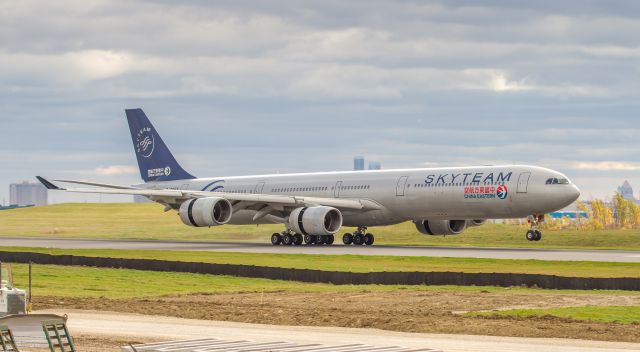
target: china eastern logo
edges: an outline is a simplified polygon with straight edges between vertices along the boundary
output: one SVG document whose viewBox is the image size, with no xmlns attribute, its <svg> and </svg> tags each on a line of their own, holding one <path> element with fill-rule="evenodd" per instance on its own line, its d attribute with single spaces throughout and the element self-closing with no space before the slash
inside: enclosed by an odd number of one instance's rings
<svg viewBox="0 0 640 352">
<path fill-rule="evenodd" d="M 145 158 L 147 158 L 151 156 L 154 150 L 154 136 L 150 127 L 146 127 L 139 130 L 137 134 L 136 141 L 136 149 L 137 153 Z"/>
<path fill-rule="evenodd" d="M 497 187 L 493 186 L 468 186 L 464 187 L 464 198 L 469 199 L 506 199 L 508 194 L 507 185 L 503 184 Z"/>
<path fill-rule="evenodd" d="M 496 194 L 499 199 L 506 199 L 508 194 L 508 191 L 507 186 L 503 184 L 504 185 L 500 185 L 497 189 Z"/>
</svg>

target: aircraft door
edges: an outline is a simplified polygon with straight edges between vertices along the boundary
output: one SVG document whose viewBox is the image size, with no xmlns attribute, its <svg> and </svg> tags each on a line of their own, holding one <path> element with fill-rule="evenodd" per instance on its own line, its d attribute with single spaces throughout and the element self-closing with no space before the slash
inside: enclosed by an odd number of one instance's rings
<svg viewBox="0 0 640 352">
<path fill-rule="evenodd" d="M 342 189 L 342 185 L 343 181 L 338 181 L 335 186 L 334 189 L 334 196 L 335 198 L 339 198 L 340 192 L 341 187 Z"/>
<path fill-rule="evenodd" d="M 260 182 L 255 186 L 254 193 L 257 194 L 261 194 L 263 191 L 263 187 L 264 189 L 265 182 Z"/>
<path fill-rule="evenodd" d="M 408 177 L 409 176 L 402 176 L 398 179 L 396 189 L 396 196 L 404 196 L 405 194 L 405 188 L 407 183 Z"/>
<path fill-rule="evenodd" d="M 528 191 L 528 185 L 531 174 L 531 172 L 523 172 L 519 174 L 517 189 L 517 193 L 527 193 Z"/>
</svg>

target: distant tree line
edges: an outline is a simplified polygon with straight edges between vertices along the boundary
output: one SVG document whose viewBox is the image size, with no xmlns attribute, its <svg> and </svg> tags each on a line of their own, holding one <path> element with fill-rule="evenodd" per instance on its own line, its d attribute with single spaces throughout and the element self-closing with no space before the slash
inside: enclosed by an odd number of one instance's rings
<svg viewBox="0 0 640 352">
<path fill-rule="evenodd" d="M 545 225 L 546 228 L 565 228 L 575 226 L 582 229 L 600 230 L 603 229 L 636 229 L 640 228 L 640 206 L 633 200 L 626 199 L 620 193 L 616 193 L 613 198 L 611 204 L 607 204 L 602 200 L 598 199 L 585 202 L 577 201 L 578 212 L 576 221 L 567 221 L 567 219 L 549 219 Z M 582 212 L 587 214 L 586 218 L 579 216 Z"/>
</svg>

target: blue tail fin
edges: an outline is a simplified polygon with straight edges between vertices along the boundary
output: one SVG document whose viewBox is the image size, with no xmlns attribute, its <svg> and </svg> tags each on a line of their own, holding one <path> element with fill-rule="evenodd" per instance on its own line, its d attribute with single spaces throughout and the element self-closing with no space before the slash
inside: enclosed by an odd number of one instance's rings
<svg viewBox="0 0 640 352">
<path fill-rule="evenodd" d="M 141 175 L 142 179 L 146 182 L 153 181 L 169 181 L 195 178 L 181 167 L 177 162 L 145 114 L 140 108 L 125 110 Z"/>
</svg>

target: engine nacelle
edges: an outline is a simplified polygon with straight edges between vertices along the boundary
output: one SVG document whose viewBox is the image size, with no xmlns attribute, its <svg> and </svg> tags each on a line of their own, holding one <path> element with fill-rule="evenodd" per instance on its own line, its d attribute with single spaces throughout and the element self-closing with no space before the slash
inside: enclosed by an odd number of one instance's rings
<svg viewBox="0 0 640 352">
<path fill-rule="evenodd" d="M 414 222 L 419 232 L 426 235 L 436 236 L 437 235 L 456 235 L 462 233 L 465 229 L 467 225 L 467 220 L 424 220 L 420 221 L 416 221 Z"/>
<path fill-rule="evenodd" d="M 313 207 L 307 207 L 297 208 L 292 211 L 289 217 L 289 226 L 297 233 L 304 235 L 332 235 L 338 232 L 341 228 L 343 219 L 340 211 L 336 208 L 325 206 L 315 206 Z"/>
<path fill-rule="evenodd" d="M 179 211 L 179 215 L 182 222 L 188 226 L 201 227 L 206 227 L 224 225 L 231 219 L 232 213 L 232 206 L 228 200 L 218 197 L 209 197 L 205 198 L 199 198 L 186 201 L 181 204 Z"/>
<path fill-rule="evenodd" d="M 471 227 L 480 226 L 486 223 L 487 220 L 485 219 L 475 219 L 471 220 L 467 220 L 467 227 Z"/>
</svg>

